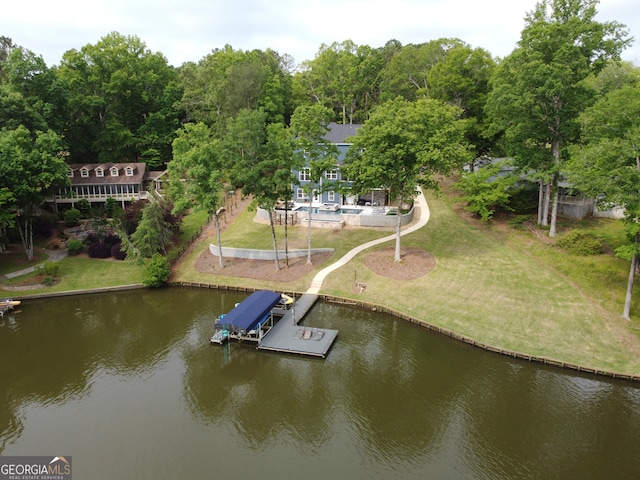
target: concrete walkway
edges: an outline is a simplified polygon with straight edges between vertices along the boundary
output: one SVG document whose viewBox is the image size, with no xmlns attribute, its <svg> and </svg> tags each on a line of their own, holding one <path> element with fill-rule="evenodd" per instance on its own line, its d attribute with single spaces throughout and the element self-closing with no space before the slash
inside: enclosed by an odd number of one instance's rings
<svg viewBox="0 0 640 480">
<path fill-rule="evenodd" d="M 43 251 L 49 256 L 46 261 L 55 262 L 61 260 L 69 254 L 67 248 L 62 250 L 47 250 Z M 35 270 L 35 266 L 31 266 L 23 269 L 5 274 L 0 276 L 0 280 L 5 279 L 9 279 L 24 275 L 32 272 Z"/>
<path fill-rule="evenodd" d="M 362 244 L 346 253 L 341 259 L 317 273 L 313 279 L 310 287 L 306 293 L 313 294 L 318 294 L 322 286 L 324 280 L 330 273 L 343 266 L 352 259 L 359 253 L 366 249 L 395 239 L 397 234 L 394 234 Z M 430 216 L 430 211 L 421 188 L 420 193 L 416 198 L 416 202 L 419 208 L 420 214 L 418 221 L 414 224 L 401 231 L 401 236 L 417 231 L 428 223 Z"/>
</svg>

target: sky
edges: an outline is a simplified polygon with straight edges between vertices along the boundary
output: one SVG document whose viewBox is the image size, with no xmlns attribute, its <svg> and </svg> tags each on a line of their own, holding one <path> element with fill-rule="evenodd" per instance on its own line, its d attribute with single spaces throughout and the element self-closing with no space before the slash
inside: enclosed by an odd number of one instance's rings
<svg viewBox="0 0 640 480">
<path fill-rule="evenodd" d="M 97 42 L 111 32 L 138 36 L 150 51 L 162 53 L 171 65 L 178 67 L 188 61 L 197 62 L 215 49 L 229 44 L 236 50 L 270 49 L 292 56 L 297 64 L 314 58 L 322 44 L 351 40 L 357 45 L 368 45 L 375 48 L 384 46 L 388 40 L 395 39 L 403 45 L 425 42 L 443 37 L 460 39 L 473 47 L 483 48 L 496 57 L 505 57 L 515 48 L 523 28 L 525 15 L 535 7 L 537 0 L 324 0 L 312 2 L 305 0 L 130 0 L 10 0 L 0 8 L 0 36 L 10 37 L 13 42 L 43 57 L 48 66 L 59 65 L 64 52 Z M 617 21 L 626 25 L 632 36 L 638 39 L 621 57 L 640 66 L 640 8 L 635 0 L 600 0 L 597 17 L 598 21 Z"/>
</svg>

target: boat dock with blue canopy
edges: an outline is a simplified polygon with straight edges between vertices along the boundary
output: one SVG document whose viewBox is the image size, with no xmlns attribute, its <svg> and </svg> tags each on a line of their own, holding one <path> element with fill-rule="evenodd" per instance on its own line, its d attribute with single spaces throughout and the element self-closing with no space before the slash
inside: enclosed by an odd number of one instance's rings
<svg viewBox="0 0 640 480">
<path fill-rule="evenodd" d="M 209 343 L 223 344 L 227 339 L 257 342 L 257 349 L 322 357 L 326 356 L 337 336 L 338 331 L 311 327 L 299 327 L 298 323 L 312 307 L 318 299 L 317 295 L 309 294 L 302 295 L 297 301 L 293 302 L 291 298 L 284 296 L 290 301 L 286 302 L 281 294 L 267 290 L 262 290 L 253 293 L 228 313 L 220 316 L 215 325 L 216 330 Z"/>
</svg>

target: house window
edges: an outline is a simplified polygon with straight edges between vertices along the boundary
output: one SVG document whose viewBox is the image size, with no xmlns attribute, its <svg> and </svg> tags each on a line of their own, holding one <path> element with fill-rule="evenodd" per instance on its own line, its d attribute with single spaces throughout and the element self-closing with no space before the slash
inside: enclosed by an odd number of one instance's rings
<svg viewBox="0 0 640 480">
<path fill-rule="evenodd" d="M 125 169 L 125 175 L 128 176 L 133 176 L 133 167 L 129 166 L 128 165 Z"/>
<path fill-rule="evenodd" d="M 338 178 L 338 171 L 336 170 L 333 170 L 325 172 L 325 178 L 329 180 L 337 180 Z"/>
<path fill-rule="evenodd" d="M 89 177 L 89 170 L 86 168 L 84 167 L 80 169 L 81 174 L 82 175 L 80 176 L 84 178 Z"/>
<path fill-rule="evenodd" d="M 111 176 L 115 177 L 119 176 L 119 172 L 117 167 L 112 167 L 110 170 L 110 172 Z"/>
<path fill-rule="evenodd" d="M 299 187 L 296 191 L 296 199 L 299 200 L 306 200 L 306 195 L 304 189 L 300 188 Z"/>
<path fill-rule="evenodd" d="M 335 192 L 331 191 L 330 190 L 327 194 L 327 201 L 332 202 L 336 201 L 335 200 Z"/>
<path fill-rule="evenodd" d="M 310 170 L 309 168 L 302 169 L 304 170 L 299 171 L 299 180 L 302 181 L 311 181 L 311 177 Z"/>
<path fill-rule="evenodd" d="M 67 175 L 69 178 L 73 178 L 74 176 L 74 172 L 72 168 L 69 168 L 68 171 Z"/>
<path fill-rule="evenodd" d="M 104 169 L 100 167 L 99 167 L 95 169 L 96 176 L 99 177 L 103 177 L 104 175 Z"/>
</svg>

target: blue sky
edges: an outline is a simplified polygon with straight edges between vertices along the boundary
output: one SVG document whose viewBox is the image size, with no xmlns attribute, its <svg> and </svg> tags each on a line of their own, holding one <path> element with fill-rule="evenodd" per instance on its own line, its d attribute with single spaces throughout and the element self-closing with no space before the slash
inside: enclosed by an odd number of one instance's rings
<svg viewBox="0 0 640 480">
<path fill-rule="evenodd" d="M 182 2 L 163 0 L 13 0 L 3 5 L 0 15 L 0 34 L 12 38 L 15 43 L 43 56 L 49 66 L 58 65 L 65 51 L 94 43 L 113 30 L 125 35 L 137 35 L 151 51 L 164 53 L 171 65 L 179 66 L 186 61 L 198 61 L 214 49 L 228 44 L 237 49 L 245 50 L 270 48 L 280 53 L 292 55 L 297 64 L 314 58 L 321 44 L 351 40 L 358 45 L 382 46 L 390 39 L 397 39 L 403 44 L 424 42 L 443 37 L 457 37 L 474 47 L 482 47 L 496 57 L 504 57 L 514 50 L 524 24 L 524 15 L 535 7 L 536 0 L 341 0 L 192 0 Z M 640 11 L 636 0 L 602 0 L 598 8 L 600 21 L 616 20 L 627 25 L 637 41 L 622 57 L 640 66 Z"/>
</svg>

